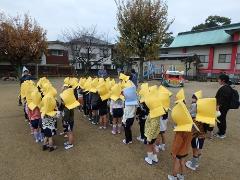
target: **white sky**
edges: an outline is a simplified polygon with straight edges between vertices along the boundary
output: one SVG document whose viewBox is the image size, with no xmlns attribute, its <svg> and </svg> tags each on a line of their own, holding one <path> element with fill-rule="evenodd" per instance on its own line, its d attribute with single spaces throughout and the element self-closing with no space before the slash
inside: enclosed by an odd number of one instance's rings
<svg viewBox="0 0 240 180">
<path fill-rule="evenodd" d="M 108 34 L 113 41 L 117 34 L 115 29 L 116 25 L 116 8 L 114 0 L 14 0 L 0 0 L 0 9 L 9 15 L 14 16 L 17 14 L 29 13 L 32 17 L 36 19 L 41 26 L 47 30 L 47 34 L 48 40 L 53 40 L 60 39 L 62 30 L 66 28 L 78 26 L 89 27 L 96 24 L 99 33 L 103 34 Z M 170 29 L 175 35 L 179 32 L 191 30 L 192 26 L 202 23 L 208 15 L 217 15 L 230 17 L 233 23 L 240 22 L 240 0 L 167 0 L 169 11 L 169 19 L 176 19 L 170 28 Z"/>
</svg>

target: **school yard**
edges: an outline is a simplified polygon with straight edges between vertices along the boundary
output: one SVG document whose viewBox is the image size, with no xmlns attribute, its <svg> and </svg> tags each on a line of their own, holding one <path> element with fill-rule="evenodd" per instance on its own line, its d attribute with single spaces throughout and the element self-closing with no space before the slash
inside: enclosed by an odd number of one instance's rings
<svg viewBox="0 0 240 180">
<path fill-rule="evenodd" d="M 55 136 L 56 144 L 59 148 L 51 153 L 42 151 L 40 144 L 36 144 L 33 140 L 28 126 L 24 119 L 22 107 L 18 107 L 17 100 L 19 86 L 19 82 L 5 82 L 1 81 L 0 84 L 0 140 L 1 144 L 0 149 L 0 179 L 3 180 L 26 180 L 31 179 L 38 180 L 52 180 L 56 179 L 75 180 L 119 180 L 140 180 L 142 179 L 155 180 L 167 179 L 167 175 L 171 172 L 172 162 L 170 153 L 173 134 L 172 123 L 169 123 L 167 135 L 167 148 L 165 152 L 160 152 L 158 156 L 160 161 L 157 165 L 149 166 L 144 161 L 145 151 L 145 147 L 136 140 L 130 145 L 122 144 L 123 134 L 115 136 L 111 134 L 110 127 L 104 131 L 99 129 L 95 126 L 90 124 L 83 114 L 76 111 L 75 116 L 75 147 L 67 151 L 63 147 L 64 138 L 61 136 Z M 205 147 L 199 169 L 195 172 L 188 170 L 186 178 L 190 180 L 206 180 L 210 179 L 223 180 L 238 180 L 240 176 L 239 166 L 240 168 L 240 110 L 235 111 L 230 111 L 227 118 L 228 126 L 227 137 L 223 140 L 215 139 L 206 141 Z M 205 97 L 213 97 L 219 87 L 217 83 L 208 83 L 190 82 L 185 85 L 185 90 L 188 106 L 190 102 L 192 93 L 202 88 Z M 51 81 L 56 88 L 60 89 L 63 79 L 51 79 Z M 133 134 L 135 140 L 139 134 L 139 127 L 136 121 L 133 127 Z M 179 89 L 171 89 L 175 94 Z M 158 82 L 150 81 L 151 85 Z M 60 130 L 61 123 L 58 124 Z"/>
</svg>

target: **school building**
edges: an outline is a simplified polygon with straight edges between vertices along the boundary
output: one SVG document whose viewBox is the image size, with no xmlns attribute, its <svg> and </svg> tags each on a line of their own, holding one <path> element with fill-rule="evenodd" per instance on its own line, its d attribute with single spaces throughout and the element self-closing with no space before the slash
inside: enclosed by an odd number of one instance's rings
<svg viewBox="0 0 240 180">
<path fill-rule="evenodd" d="M 157 66 L 166 66 L 165 70 L 172 66 L 176 66 L 176 70 L 185 71 L 187 65 L 182 62 L 188 58 L 196 56 L 196 54 L 200 61 L 199 68 L 199 74 L 207 76 L 215 76 L 221 73 L 232 74 L 239 76 L 240 74 L 240 23 L 235 24 L 227 25 L 219 27 L 210 28 L 197 31 L 191 31 L 178 33 L 174 40 L 169 47 L 163 48 L 160 49 L 160 60 L 150 61 Z M 188 75 L 192 76 L 196 76 L 196 68 L 192 62 Z"/>
</svg>

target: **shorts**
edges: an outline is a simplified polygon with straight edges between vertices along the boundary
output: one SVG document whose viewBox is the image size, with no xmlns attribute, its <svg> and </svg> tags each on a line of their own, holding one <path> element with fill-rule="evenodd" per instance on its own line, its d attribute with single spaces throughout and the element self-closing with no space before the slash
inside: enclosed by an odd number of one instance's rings
<svg viewBox="0 0 240 180">
<path fill-rule="evenodd" d="M 99 108 L 99 106 L 97 105 L 91 105 L 91 110 L 98 110 Z"/>
<path fill-rule="evenodd" d="M 100 107 L 99 112 L 99 116 L 103 116 L 108 114 L 108 109 L 101 109 Z"/>
<path fill-rule="evenodd" d="M 123 109 L 124 108 L 116 108 L 112 110 L 113 112 L 112 111 L 113 115 L 112 114 L 113 118 L 122 118 L 123 116 L 123 112 L 124 114 Z"/>
<path fill-rule="evenodd" d="M 203 138 L 193 138 L 191 142 L 192 148 L 195 149 L 202 149 L 204 144 L 205 139 Z"/>
<path fill-rule="evenodd" d="M 50 137 L 51 137 L 56 134 L 56 131 L 54 130 L 48 129 L 50 128 L 46 128 L 44 129 L 43 130 L 44 136 L 49 138 Z"/>
<path fill-rule="evenodd" d="M 29 121 L 31 122 L 31 127 L 34 129 L 38 129 L 39 127 L 39 119 L 37 119 Z"/>
<path fill-rule="evenodd" d="M 148 141 L 147 143 L 152 145 L 153 144 L 155 143 L 156 139 L 152 139 L 149 143 Z"/>
<path fill-rule="evenodd" d="M 65 127 L 65 131 L 63 132 L 72 132 L 73 130 L 74 125 L 74 121 L 70 121 L 72 122 L 66 122 L 65 126 L 64 124 Z"/>
<path fill-rule="evenodd" d="M 184 154 L 186 155 L 176 155 L 176 158 L 180 160 L 188 156 L 188 154 Z"/>
<path fill-rule="evenodd" d="M 163 119 L 161 116 L 160 121 L 160 133 L 164 133 L 167 129 L 167 127 L 168 119 Z"/>
</svg>

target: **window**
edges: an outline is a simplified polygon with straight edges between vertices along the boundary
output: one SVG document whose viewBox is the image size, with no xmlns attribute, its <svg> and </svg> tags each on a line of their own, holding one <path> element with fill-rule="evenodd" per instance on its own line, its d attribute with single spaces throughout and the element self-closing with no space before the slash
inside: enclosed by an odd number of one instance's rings
<svg viewBox="0 0 240 180">
<path fill-rule="evenodd" d="M 109 56 L 108 49 L 106 48 L 100 48 L 100 57 L 107 58 Z"/>
<path fill-rule="evenodd" d="M 53 56 L 63 56 L 64 55 L 64 51 L 62 50 L 58 50 L 52 49 L 51 51 L 50 49 L 50 54 Z"/>
<path fill-rule="evenodd" d="M 222 63 L 230 63 L 231 61 L 231 54 L 219 54 L 219 61 L 217 62 Z"/>
<path fill-rule="evenodd" d="M 80 56 L 82 58 L 87 59 L 89 54 L 89 58 L 92 59 L 96 59 L 96 54 L 89 53 L 91 54 L 85 53 L 81 53 Z"/>
<path fill-rule="evenodd" d="M 240 64 L 240 53 L 237 54 L 236 64 Z"/>
<path fill-rule="evenodd" d="M 209 57 L 208 59 L 208 55 L 198 55 L 199 58 L 201 63 L 208 63 Z"/>
</svg>

